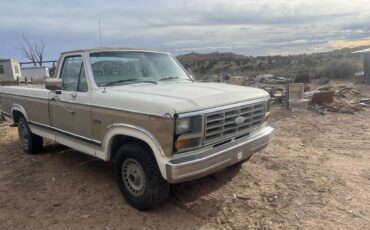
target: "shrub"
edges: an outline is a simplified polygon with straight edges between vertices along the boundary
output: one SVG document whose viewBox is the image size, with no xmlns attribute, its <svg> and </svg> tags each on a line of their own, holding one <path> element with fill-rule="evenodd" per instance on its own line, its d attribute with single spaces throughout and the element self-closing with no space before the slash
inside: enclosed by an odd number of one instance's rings
<svg viewBox="0 0 370 230">
<path fill-rule="evenodd" d="M 351 78 L 354 74 L 356 70 L 356 66 L 352 63 L 343 61 L 340 62 L 332 61 L 324 65 L 322 69 L 318 71 L 318 76 L 321 77 L 325 77 L 331 79 L 347 79 Z"/>
</svg>

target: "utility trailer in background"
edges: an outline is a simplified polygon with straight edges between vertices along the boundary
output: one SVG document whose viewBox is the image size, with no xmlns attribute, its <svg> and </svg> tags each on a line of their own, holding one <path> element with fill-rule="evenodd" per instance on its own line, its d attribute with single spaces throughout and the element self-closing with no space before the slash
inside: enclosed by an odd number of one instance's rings
<svg viewBox="0 0 370 230">
<path fill-rule="evenodd" d="M 17 78 L 22 77 L 20 69 L 20 64 L 17 60 L 13 59 L 0 59 L 0 81 L 15 81 Z"/>
<path fill-rule="evenodd" d="M 21 67 L 22 76 L 24 77 L 36 79 L 44 79 L 50 77 L 49 70 L 49 68 L 45 66 L 34 66 L 30 67 Z"/>
</svg>

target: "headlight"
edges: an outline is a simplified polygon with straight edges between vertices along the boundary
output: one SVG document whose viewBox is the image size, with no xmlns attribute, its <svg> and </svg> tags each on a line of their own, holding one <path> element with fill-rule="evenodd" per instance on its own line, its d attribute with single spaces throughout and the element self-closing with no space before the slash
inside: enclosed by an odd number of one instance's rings
<svg viewBox="0 0 370 230">
<path fill-rule="evenodd" d="M 174 150 L 174 154 L 180 153 L 188 150 L 194 148 L 201 146 L 203 135 L 203 116 L 199 114 L 200 115 L 187 116 L 178 118 L 175 123 L 175 129 Z"/>
<path fill-rule="evenodd" d="M 176 134 L 183 134 L 191 131 L 191 118 L 189 117 L 185 118 L 181 118 L 177 120 L 176 121 Z"/>
</svg>

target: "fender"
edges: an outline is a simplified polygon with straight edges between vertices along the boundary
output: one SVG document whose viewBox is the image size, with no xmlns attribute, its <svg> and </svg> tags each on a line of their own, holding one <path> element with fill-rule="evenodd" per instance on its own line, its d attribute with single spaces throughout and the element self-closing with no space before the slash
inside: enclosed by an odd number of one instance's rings
<svg viewBox="0 0 370 230">
<path fill-rule="evenodd" d="M 166 161 L 164 153 L 162 148 L 160 144 L 153 134 L 146 130 L 140 127 L 132 125 L 118 123 L 120 124 L 113 124 L 109 126 L 106 130 L 103 141 L 102 146 L 102 152 L 96 150 L 96 157 L 100 158 L 104 160 L 109 160 L 112 154 L 110 150 L 113 138 L 118 135 L 122 135 L 136 138 L 148 144 L 152 151 L 157 162 L 159 168 L 163 177 L 166 178 L 166 172 L 165 165 Z"/>
<path fill-rule="evenodd" d="M 14 123 L 13 113 L 14 111 L 18 111 L 18 112 L 22 113 L 26 120 L 29 121 L 29 119 L 25 110 L 21 105 L 17 104 L 12 104 L 10 110 L 10 115 L 13 122 L 14 124 L 15 122 Z"/>
</svg>

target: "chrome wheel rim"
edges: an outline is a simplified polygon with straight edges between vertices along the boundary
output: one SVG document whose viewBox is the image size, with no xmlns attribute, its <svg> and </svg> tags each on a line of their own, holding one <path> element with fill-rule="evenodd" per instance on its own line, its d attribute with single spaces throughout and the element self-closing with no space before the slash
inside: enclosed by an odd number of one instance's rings
<svg viewBox="0 0 370 230">
<path fill-rule="evenodd" d="M 21 145 L 24 149 L 27 149 L 29 144 L 28 136 L 29 136 L 28 130 L 25 124 L 24 123 L 20 123 L 19 126 L 19 137 Z"/>
<path fill-rule="evenodd" d="M 131 158 L 124 160 L 122 164 L 122 177 L 124 185 L 129 192 L 131 194 L 136 197 L 139 197 L 143 195 L 145 191 L 146 187 L 146 179 L 144 171 L 140 164 L 135 160 Z"/>
</svg>

